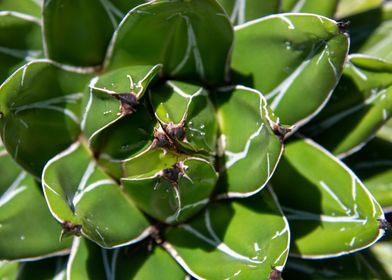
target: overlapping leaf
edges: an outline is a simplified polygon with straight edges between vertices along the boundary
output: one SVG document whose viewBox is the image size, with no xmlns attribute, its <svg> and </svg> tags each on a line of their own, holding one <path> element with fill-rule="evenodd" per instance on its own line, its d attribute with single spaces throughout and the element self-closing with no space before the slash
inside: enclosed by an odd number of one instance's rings
<svg viewBox="0 0 392 280">
<path fill-rule="evenodd" d="M 51 212 L 62 225 L 66 233 L 68 231 L 77 235 L 81 233 L 101 246 L 108 248 L 134 243 L 146 237 L 149 233 L 149 224 L 143 215 L 115 181 L 102 171 L 89 151 L 84 145 L 77 142 L 69 148 L 49 161 L 44 170 L 42 178 L 44 192 Z M 118 221 L 131 221 L 120 223 Z"/>
<path fill-rule="evenodd" d="M 75 239 L 67 271 L 69 279 L 100 279 L 104 280 L 109 279 L 138 279 L 142 280 L 147 279 L 158 279 L 169 280 L 176 279 L 181 280 L 185 278 L 185 273 L 170 257 L 161 247 L 154 247 L 149 250 L 147 244 L 140 244 L 112 250 L 103 249 L 83 238 Z"/>
<path fill-rule="evenodd" d="M 0 143 L 0 172 L 1 176 L 0 185 L 0 259 L 6 259 L 10 260 L 21 259 L 34 259 L 41 258 L 56 254 L 65 254 L 70 245 L 68 241 L 59 242 L 59 236 L 61 229 L 60 225 L 53 219 L 47 207 L 39 185 L 31 175 L 29 175 L 18 166 L 6 152 Z"/>
<path fill-rule="evenodd" d="M 124 189 L 133 199 L 140 208 L 155 218 L 170 224 L 180 222 L 188 219 L 200 210 L 209 202 L 209 198 L 215 186 L 218 177 L 211 163 L 201 158 L 181 156 L 185 159 L 179 158 L 164 151 L 155 150 L 132 160 L 128 160 L 124 162 L 124 169 L 126 178 L 122 179 Z M 148 170 L 146 167 L 146 161 L 152 165 Z M 151 159 L 152 155 L 156 159 Z"/>
<path fill-rule="evenodd" d="M 268 107 L 265 99 L 259 92 L 242 86 L 230 87 L 220 89 L 215 95 L 217 107 L 217 115 L 220 131 L 218 153 L 220 157 L 218 165 L 219 170 L 222 174 L 219 183 L 219 192 L 221 196 L 230 197 L 243 197 L 252 195 L 261 190 L 272 175 L 283 151 L 283 146 L 281 140 L 284 135 L 276 135 L 271 126 L 280 129 L 277 119 L 273 114 Z"/>
<path fill-rule="evenodd" d="M 150 94 L 150 98 L 155 115 L 162 127 L 166 128 L 166 131 L 170 134 L 169 130 L 170 126 L 180 126 L 184 128 L 184 139 L 172 139 L 185 150 L 196 152 L 204 152 L 215 155 L 217 133 L 218 127 L 214 107 L 206 90 L 200 87 L 180 82 L 168 81 L 164 86 L 151 90 Z"/>
<path fill-rule="evenodd" d="M 294 243 L 291 250 L 292 254 L 308 258 L 322 258 L 343 255 L 369 246 L 378 240 L 383 235 L 383 230 L 379 229 L 379 221 L 384 219 L 382 209 L 369 192 L 351 170 L 325 150 L 310 140 L 299 139 L 285 145 L 285 155 L 282 159 L 271 183 L 278 197 L 280 203 L 289 221 Z"/>
<path fill-rule="evenodd" d="M 282 11 L 286 12 L 297 13 L 299 12 L 304 13 L 312 13 L 317 14 L 328 17 L 333 17 L 337 6 L 339 1 L 337 0 L 322 1 L 304 0 L 282 0 Z"/>
<path fill-rule="evenodd" d="M 106 68 L 114 69 L 131 65 L 148 65 L 163 64 L 165 75 L 170 77 L 194 80 L 200 80 L 208 84 L 222 83 L 225 79 L 233 37 L 232 27 L 222 8 L 215 1 L 205 0 L 191 0 L 187 1 L 175 0 L 173 1 L 155 1 L 138 7 L 128 13 L 114 34 L 106 60 Z"/>
<path fill-rule="evenodd" d="M 47 56 L 52 59 L 64 63 L 79 66 L 93 66 L 101 64 L 105 55 L 107 47 L 113 32 L 122 19 L 126 12 L 137 5 L 144 3 L 144 0 L 89 0 L 73 2 L 58 0 L 44 0 L 43 15 L 44 34 L 46 46 Z"/>
<path fill-rule="evenodd" d="M 248 0 L 218 0 L 218 4 L 219 2 L 225 10 L 229 17 L 231 21 L 234 25 L 242 24 L 248 21 L 279 12 L 279 1 L 270 1 Z"/>
<path fill-rule="evenodd" d="M 231 278 L 244 279 L 268 279 L 271 273 L 278 274 L 283 268 L 288 254 L 289 236 L 288 226 L 272 196 L 267 190 L 250 198 L 211 204 L 205 211 L 194 219 L 175 228 L 169 228 L 165 234 L 165 241 L 161 244 L 190 275 L 198 279 L 227 279 Z"/>
<path fill-rule="evenodd" d="M 11 0 L 2 0 L 0 3 L 0 11 L 14 11 L 20 13 L 28 14 L 38 18 L 40 18 L 41 14 L 41 6 L 43 2 L 43 0 L 17 0 L 19 1 Z"/>
<path fill-rule="evenodd" d="M 0 108 L 1 116 L 0 121 L 1 135 L 4 145 L 16 161 L 33 174 L 40 176 L 43 167 L 48 160 L 71 144 L 80 135 L 79 120 L 84 89 L 91 75 L 68 71 L 48 61 L 34 61 L 17 70 L 0 88 Z"/>
<path fill-rule="evenodd" d="M 385 210 L 392 210 L 392 161 L 391 157 L 392 153 L 392 142 L 379 138 L 375 138 L 362 149 L 358 152 L 344 160 L 363 181 L 366 186 Z"/>
<path fill-rule="evenodd" d="M 392 114 L 392 64 L 387 63 L 379 59 L 361 55 L 351 55 L 349 62 L 346 66 L 343 77 L 340 82 L 330 101 L 323 110 L 304 132 L 335 154 L 342 155 L 349 154 L 358 149 L 375 134 L 380 127 L 389 119 Z"/>
<path fill-rule="evenodd" d="M 236 83 L 252 87 L 262 92 L 266 97 L 271 107 L 280 118 L 281 122 L 285 124 L 294 124 L 298 126 L 309 120 L 326 102 L 341 76 L 348 49 L 348 40 L 347 35 L 339 29 L 336 22 L 322 16 L 307 14 L 281 14 L 262 18 L 236 27 L 235 32 L 236 37 L 232 60 L 233 78 Z"/>
<path fill-rule="evenodd" d="M 1 6 L 7 4 L 0 1 L 0 62 L 1 60 L 0 69 L 0 84 L 16 69 L 27 61 L 43 56 L 42 43 L 40 24 L 37 18 L 27 15 L 14 12 L 2 11 Z"/>
</svg>

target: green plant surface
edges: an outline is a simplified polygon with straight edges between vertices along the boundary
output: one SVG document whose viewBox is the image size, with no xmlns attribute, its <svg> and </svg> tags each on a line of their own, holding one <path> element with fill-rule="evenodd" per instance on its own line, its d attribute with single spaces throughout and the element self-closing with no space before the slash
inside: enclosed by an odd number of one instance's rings
<svg viewBox="0 0 392 280">
<path fill-rule="evenodd" d="M 308 121 L 325 104 L 341 76 L 348 49 L 348 41 L 347 34 L 342 33 L 334 21 L 321 16 L 309 14 L 280 14 L 266 17 L 235 27 L 235 45 L 232 58 L 233 80 L 237 83 L 252 87 L 263 93 L 271 107 L 280 119 L 281 123 L 299 126 Z M 307 102 L 300 102 L 306 98 Z"/>
<path fill-rule="evenodd" d="M 28 61 L 41 57 L 43 56 L 42 43 L 42 39 L 39 19 L 32 16 L 11 11 L 2 11 L 1 6 L 4 2 L 0 2 L 0 58 L 1 62 L 0 67 L 0 82 L 2 82 L 14 71 Z"/>
<path fill-rule="evenodd" d="M 375 138 L 362 149 L 360 151 L 345 159 L 345 161 L 351 168 L 363 181 L 366 186 L 385 210 L 386 211 L 392 210 L 392 163 L 391 159 L 392 149 L 392 142 L 381 138 Z"/>
<path fill-rule="evenodd" d="M 280 271 L 284 265 L 288 254 L 290 235 L 286 219 L 282 216 L 273 196 L 268 190 L 245 200 L 233 200 L 228 203 L 213 203 L 202 213 L 194 219 L 175 228 L 168 229 L 165 235 L 166 241 L 161 244 L 183 267 L 190 275 L 198 279 L 226 279 L 232 277 L 239 279 L 267 279 L 273 269 Z M 266 223 L 271 226 L 265 227 Z"/>
<path fill-rule="evenodd" d="M 105 62 L 105 69 L 109 70 L 131 65 L 148 65 L 163 64 L 163 71 L 166 76 L 192 80 L 200 80 L 208 84 L 216 84 L 223 83 L 227 74 L 230 51 L 232 47 L 233 32 L 229 21 L 216 1 L 205 0 L 197 1 L 159 1 L 139 6 L 128 13 L 113 36 Z M 155 36 L 150 36 L 150 32 L 154 32 Z M 153 29 L 145 30 L 145 26 Z M 208 33 L 201 31 L 208 29 Z"/>
<path fill-rule="evenodd" d="M 312 13 L 322 15 L 328 17 L 333 17 L 336 9 L 339 2 L 338 0 L 320 1 L 304 0 L 281 0 L 282 4 L 281 10 L 285 12 L 298 13 L 298 12 L 305 13 Z"/>
<path fill-rule="evenodd" d="M 381 278 L 388 275 L 389 240 L 378 242 L 389 226 L 383 212 L 391 209 L 390 168 L 390 123 L 392 108 L 392 71 L 387 49 L 369 54 L 362 48 L 368 41 L 380 46 L 389 41 L 389 32 L 382 32 L 382 26 L 390 20 L 389 6 L 366 1 L 367 8 L 347 17 L 355 19 L 352 32 L 347 25 L 332 18 L 337 6 L 340 14 L 342 1 L 330 1 L 178 0 L 135 1 L 119 0 L 82 1 L 56 0 L 32 1 L 22 0 L 0 2 L 0 43 L 0 94 L 0 161 L 0 274 L 15 279 L 258 279 L 280 280 L 281 276 L 296 279 L 344 279 Z M 40 13 L 24 14 L 32 2 L 39 4 Z"/>
<path fill-rule="evenodd" d="M 379 205 L 356 175 L 346 166 L 326 150 L 309 139 L 297 139 L 285 145 L 285 153 L 271 181 L 271 185 L 276 193 L 283 210 L 289 221 L 293 242 L 291 249 L 291 254 L 305 258 L 314 258 L 318 259 L 346 254 L 368 246 L 368 244 L 377 241 L 385 232 L 379 228 L 378 219 L 383 219 L 383 211 Z"/>
<path fill-rule="evenodd" d="M 67 147 L 78 138 L 80 131 L 79 125 L 81 114 L 80 101 L 83 97 L 86 84 L 91 76 L 89 75 L 66 70 L 49 61 L 33 61 L 18 69 L 0 88 L 0 110 L 3 114 L 1 124 L 1 134 L 4 145 L 16 161 L 29 171 L 38 176 L 40 175 L 44 166 L 48 160 Z M 47 119 L 51 119 L 51 125 L 46 124 Z M 43 135 L 51 134 L 50 138 Z M 33 145 L 37 149 L 30 149 Z"/>
<path fill-rule="evenodd" d="M 265 16 L 272 14 L 278 13 L 280 10 L 280 5 L 279 1 L 269 1 L 247 0 L 219 0 L 216 2 L 220 3 L 225 10 L 229 17 L 233 25 L 239 25 L 252 20 Z"/>
<path fill-rule="evenodd" d="M 36 182 L 35 178 L 19 167 L 6 152 L 0 142 L 0 172 L 1 176 L 0 191 L 0 258 L 3 260 L 27 259 L 31 260 L 45 257 L 52 255 L 67 254 L 70 244 L 69 239 L 59 243 L 59 232 L 61 228 L 52 218 L 40 189 L 40 185 Z"/>
<path fill-rule="evenodd" d="M 68 276 L 73 279 L 158 279 L 185 279 L 185 273 L 169 255 L 160 247 L 156 247 L 149 249 L 147 244 L 144 243 L 112 250 L 107 250 L 100 247 L 84 238 L 77 238 L 74 241 L 67 269 Z"/>
<path fill-rule="evenodd" d="M 316 118 L 304 129 L 304 133 L 311 137 L 335 154 L 342 156 L 350 154 L 359 149 L 368 141 L 369 141 L 382 126 L 391 117 L 392 111 L 392 64 L 386 62 L 380 59 L 364 55 L 350 55 L 348 63 L 346 64 L 343 76 L 336 89 L 334 95 L 326 106 Z"/>
<path fill-rule="evenodd" d="M 77 3 L 61 0 L 44 0 L 43 9 L 43 33 L 45 37 L 45 49 L 48 58 L 63 63 L 78 66 L 95 66 L 101 64 L 103 60 L 112 34 L 127 11 L 135 6 L 144 2 L 141 0 L 102 0 L 98 1 L 94 0 L 78 1 Z"/>
<path fill-rule="evenodd" d="M 11 11 L 29 15 L 39 18 L 41 17 L 41 6 L 43 2 L 43 0 L 21 0 L 17 1 L 13 0 L 3 0 L 1 1 L 0 2 L 0 11 Z"/>
</svg>

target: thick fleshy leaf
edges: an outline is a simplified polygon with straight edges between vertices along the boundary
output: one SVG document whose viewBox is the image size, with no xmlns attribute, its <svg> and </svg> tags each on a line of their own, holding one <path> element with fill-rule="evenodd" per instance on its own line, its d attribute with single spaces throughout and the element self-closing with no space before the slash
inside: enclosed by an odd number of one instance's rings
<svg viewBox="0 0 392 280">
<path fill-rule="evenodd" d="M 391 119 L 377 132 L 377 136 L 381 138 L 390 142 L 392 142 L 392 119 Z"/>
<path fill-rule="evenodd" d="M 31 16 L 14 12 L 1 11 L 1 6 L 3 2 L 0 2 L 0 80 L 0 84 L 15 70 L 27 61 L 43 56 L 41 32 L 39 19 Z M 12 2 L 18 2 L 13 0 L 12 0 Z"/>
<path fill-rule="evenodd" d="M 2 114 L 0 120 L 1 135 L 4 145 L 16 161 L 29 171 L 36 175 L 40 175 L 43 167 L 48 160 L 71 144 L 80 134 L 79 124 L 83 92 L 91 75 L 68 71 L 48 61 L 34 61 L 19 69 L 0 87 L 0 110 Z"/>
<path fill-rule="evenodd" d="M 219 201 L 209 206 L 205 212 L 188 223 L 182 224 L 175 228 L 169 228 L 165 235 L 165 241 L 162 245 L 190 275 L 198 279 L 228 279 L 232 277 L 238 279 L 267 279 L 271 273 L 278 274 L 283 268 L 287 257 L 290 236 L 288 225 L 269 191 L 264 191 L 247 199 L 227 201 Z"/>
<path fill-rule="evenodd" d="M 88 138 L 90 142 L 101 132 L 131 113 L 126 111 L 125 106 L 131 104 L 122 104 L 127 101 L 118 97 L 130 94 L 135 96 L 137 102 L 142 98 L 148 86 L 161 69 L 160 65 L 154 66 L 131 66 L 111 71 L 101 76 L 92 79 L 89 86 L 89 95 L 86 96 L 85 107 L 81 124 L 81 129 Z M 146 108 L 134 108 L 137 115 L 142 114 L 145 119 L 147 115 Z M 148 122 L 153 123 L 150 118 L 147 117 L 147 121 L 137 120 L 135 125 L 148 126 Z M 137 126 L 129 130 L 138 131 Z M 136 119 L 139 117 L 133 117 Z M 132 117 L 135 112 L 133 112 Z"/>
<path fill-rule="evenodd" d="M 225 10 L 230 18 L 231 22 L 235 25 L 242 24 L 248 21 L 279 12 L 279 1 L 271 1 L 249 0 L 217 0 L 222 6 Z"/>
<path fill-rule="evenodd" d="M 346 66 L 343 76 L 333 96 L 330 101 L 322 111 L 304 131 L 305 134 L 324 146 L 335 154 L 343 156 L 351 153 L 357 150 L 372 137 L 377 131 L 392 115 L 392 65 L 376 58 L 360 55 L 351 55 L 349 62 Z"/>
<path fill-rule="evenodd" d="M 261 190 L 269 180 L 273 173 L 283 151 L 283 145 L 277 134 L 271 129 L 271 125 L 280 128 L 277 119 L 269 109 L 263 96 L 257 91 L 241 86 L 221 88 L 215 95 L 217 106 L 217 116 L 220 128 L 218 154 L 221 158 L 218 165 L 223 175 L 218 183 L 220 195 L 228 197 L 244 197 L 252 195 Z"/>
<path fill-rule="evenodd" d="M 103 247 L 109 248 L 134 243 L 146 237 L 149 233 L 148 222 L 122 190 L 118 184 L 105 173 L 101 169 L 85 146 L 76 142 L 69 148 L 50 160 L 44 169 L 42 179 L 45 196 L 52 214 L 61 222 L 66 233 L 67 229 L 77 235 L 81 233 L 85 236 Z"/>
<path fill-rule="evenodd" d="M 308 139 L 299 139 L 285 145 L 285 154 L 280 163 L 271 183 L 278 197 L 280 203 L 289 221 L 294 244 L 291 249 L 291 253 L 306 258 L 322 258 L 342 255 L 362 249 L 369 246 L 375 242 L 382 236 L 383 230 L 379 228 L 379 219 L 384 220 L 382 209 L 369 192 L 352 171 L 331 154 Z"/>
<path fill-rule="evenodd" d="M 390 235 L 389 238 L 377 243 L 373 246 L 370 249 L 371 255 L 372 253 L 381 265 L 388 276 L 384 278 L 387 279 L 391 279 L 392 277 L 392 268 L 390 264 L 391 264 L 392 260 L 392 241 Z"/>
<path fill-rule="evenodd" d="M 262 92 L 266 97 L 271 107 L 279 117 L 282 123 L 300 125 L 308 121 L 323 106 L 335 87 L 341 75 L 348 50 L 348 39 L 347 34 L 341 31 L 335 21 L 321 16 L 309 14 L 280 14 L 267 17 L 235 27 L 236 38 L 232 61 L 233 79 L 236 83 L 252 87 Z"/>
<path fill-rule="evenodd" d="M 43 13 L 43 17 L 44 33 L 46 45 L 47 56 L 53 60 L 72 65 L 83 66 L 94 66 L 102 63 L 112 34 L 123 17 L 128 10 L 144 2 L 143 0 L 88 0 L 73 2 L 58 0 L 44 0 Z"/>
<path fill-rule="evenodd" d="M 365 41 L 361 46 L 358 52 L 378 57 L 384 59 L 390 63 L 392 63 L 392 4 L 384 4 L 384 5 L 381 11 L 381 17 L 380 22 L 376 29 L 367 37 Z"/>
<path fill-rule="evenodd" d="M 132 178 L 122 180 L 124 189 L 141 209 L 155 218 L 166 223 L 177 223 L 185 220 L 192 216 L 205 206 L 209 202 L 209 198 L 215 186 L 218 177 L 213 166 L 208 161 L 198 158 L 189 158 L 180 161 L 174 166 L 164 170 L 161 170 L 152 176 L 148 177 L 139 176 Z M 176 172 L 179 172 L 172 177 Z"/>
<path fill-rule="evenodd" d="M 181 280 L 185 279 L 185 273 L 177 263 L 160 247 L 155 247 L 149 250 L 147 244 L 140 244 L 112 250 L 103 249 L 83 238 L 78 238 L 74 240 L 72 251 L 68 265 L 67 272 L 69 279 L 95 279 L 99 280 L 116 279 L 122 279 L 127 280 L 131 279 L 150 280 L 154 279 L 171 280 Z"/>
<path fill-rule="evenodd" d="M 392 162 L 391 158 L 392 152 L 392 142 L 384 140 L 380 138 L 375 138 L 362 149 L 360 151 L 345 159 L 345 161 L 352 169 L 363 181 L 366 186 L 385 210 L 392 210 Z"/>
<path fill-rule="evenodd" d="M 8 280 L 15 279 L 16 279 L 18 271 L 18 266 L 20 265 L 16 262 L 0 261 L 0 279 L 5 280 L 10 279 Z"/>
<path fill-rule="evenodd" d="M 328 17 L 333 17 L 338 4 L 339 0 L 318 1 L 310 0 L 282 0 L 282 11 L 286 12 L 299 13 L 297 12 L 306 13 L 312 13 L 322 15 Z"/>
<path fill-rule="evenodd" d="M 183 127 L 185 132 L 184 139 L 172 139 L 179 145 L 185 149 L 197 152 L 207 152 L 211 154 L 215 154 L 216 142 L 218 125 L 215 115 L 215 109 L 208 95 L 207 91 L 200 87 L 193 85 L 180 82 L 169 81 L 162 87 L 150 90 L 150 99 L 156 116 L 162 127 L 174 125 Z M 170 132 L 166 130 L 170 136 Z"/>
<path fill-rule="evenodd" d="M 376 9 L 382 5 L 383 1 L 384 0 L 340 0 L 338 4 L 336 15 L 337 18 L 341 18 L 346 17 L 350 15 L 363 13 L 363 12 L 371 10 Z"/>
<path fill-rule="evenodd" d="M 18 1 L 12 0 L 3 0 L 1 1 L 0 2 L 0 11 L 13 11 L 17 12 L 31 15 L 35 17 L 40 18 L 41 16 L 41 6 L 43 2 L 43 0 L 16 0 Z"/>
<path fill-rule="evenodd" d="M 297 258 L 289 258 L 285 269 L 283 273 L 283 279 L 307 279 L 309 280 L 314 279 L 320 280 L 333 279 L 357 279 L 370 280 L 372 279 L 387 280 L 391 279 L 386 270 L 390 264 L 389 263 L 383 267 L 371 252 L 368 251 L 364 252 L 360 252 L 346 256 L 324 260 L 301 260 Z"/>
<path fill-rule="evenodd" d="M 233 32 L 229 20 L 218 3 L 208 0 L 174 0 L 172 1 L 155 1 L 138 7 L 128 13 L 116 31 L 112 40 L 105 63 L 107 68 L 114 69 L 131 65 L 154 65 L 160 63 L 164 65 L 164 74 L 169 77 L 201 80 L 206 83 L 211 84 L 223 83 L 226 74 L 233 37 Z"/>
<path fill-rule="evenodd" d="M 0 185 L 0 259 L 14 260 L 43 258 L 49 255 L 65 254 L 70 245 L 68 241 L 59 242 L 59 236 L 61 229 L 60 225 L 54 220 L 49 211 L 39 185 L 32 176 L 23 171 L 4 150 L 0 152 L 0 172 L 1 176 Z"/>
<path fill-rule="evenodd" d="M 55 258 L 49 258 L 37 261 L 31 262 L 24 262 L 19 264 L 19 268 L 18 275 L 16 279 L 21 280 L 29 280 L 33 279 L 46 280 L 66 280 L 67 278 L 66 273 L 67 257 L 57 257 Z"/>
</svg>

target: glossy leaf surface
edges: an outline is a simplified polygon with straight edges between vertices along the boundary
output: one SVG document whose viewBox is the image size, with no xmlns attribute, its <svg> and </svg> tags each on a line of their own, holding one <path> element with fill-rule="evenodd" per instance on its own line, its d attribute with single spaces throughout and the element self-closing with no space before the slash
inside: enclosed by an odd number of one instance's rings
<svg viewBox="0 0 392 280">
<path fill-rule="evenodd" d="M 70 245 L 68 241 L 59 242 L 59 237 L 61 229 L 60 225 L 54 220 L 49 211 L 39 185 L 32 176 L 28 174 L 20 168 L 3 149 L 0 153 L 0 172 L 1 176 L 0 185 L 0 259 L 6 259 L 10 260 L 21 259 L 35 259 L 57 254 L 65 254 Z"/>
<path fill-rule="evenodd" d="M 177 0 L 173 1 L 157 1 L 140 6 L 128 13 L 114 34 L 105 64 L 110 70 L 130 65 L 152 65 L 160 63 L 164 65 L 164 75 L 171 77 L 202 81 L 209 84 L 222 83 L 224 79 L 233 38 L 233 32 L 229 20 L 222 9 L 215 1 L 205 0 L 194 0 L 186 1 Z"/>
<path fill-rule="evenodd" d="M 180 82 L 168 81 L 165 85 L 150 92 L 150 98 L 155 115 L 162 126 L 175 125 L 183 125 L 185 132 L 184 139 L 174 139 L 177 145 L 185 149 L 197 152 L 206 152 L 211 154 L 215 154 L 216 142 L 218 126 L 215 114 L 215 109 L 206 90 L 197 86 Z"/>
<path fill-rule="evenodd" d="M 68 275 L 71 279 L 95 279 L 99 280 L 114 279 L 128 280 L 130 279 L 143 280 L 147 279 L 182 280 L 185 278 L 185 273 L 165 251 L 159 247 L 155 247 L 150 251 L 145 243 L 112 250 L 103 249 L 83 238 L 75 239 L 67 271 Z"/>
<path fill-rule="evenodd" d="M 149 233 L 148 222 L 115 181 L 103 172 L 85 146 L 76 142 L 69 148 L 49 161 L 44 170 L 42 179 L 45 196 L 52 214 L 63 224 L 67 223 L 73 226 L 81 225 L 81 233 L 85 236 L 103 247 L 109 248 L 133 243 L 146 237 Z M 121 223 L 117 221 L 131 221 L 126 223 Z"/>
<path fill-rule="evenodd" d="M 215 186 L 217 179 L 217 175 L 213 167 L 208 161 L 197 158 L 188 158 L 177 163 L 175 167 L 169 167 L 172 169 L 161 170 L 151 177 L 147 177 L 139 176 L 132 178 L 122 180 L 125 190 L 141 209 L 155 218 L 166 223 L 177 223 L 185 220 L 192 216 L 209 202 L 209 197 Z M 171 178 L 171 175 L 177 176 L 179 178 Z M 176 172 L 181 172 L 177 175 L 174 175 Z"/>
<path fill-rule="evenodd" d="M 361 55 L 351 55 L 349 62 L 345 68 L 344 74 L 333 96 L 330 101 L 324 109 L 304 131 L 308 135 L 334 153 L 342 156 L 353 152 L 357 150 L 366 142 L 371 139 L 378 129 L 389 119 L 392 114 L 392 64 L 387 63 L 379 59 Z"/>
<path fill-rule="evenodd" d="M 39 18 L 41 17 L 41 7 L 43 0 L 17 0 L 19 1 L 11 0 L 4 0 L 0 1 L 0 11 L 13 11 L 30 15 Z"/>
<path fill-rule="evenodd" d="M 17 276 L 17 280 L 29 280 L 33 279 L 48 280 L 53 280 L 51 279 L 60 280 L 67 280 L 66 272 L 66 268 L 68 257 L 54 257 L 37 261 L 20 263 L 19 266 L 19 270 Z"/>
<path fill-rule="evenodd" d="M 232 277 L 240 279 L 267 279 L 274 268 L 280 272 L 283 268 L 288 254 L 289 236 L 288 226 L 269 191 L 264 191 L 251 198 L 214 203 L 209 206 L 206 211 L 187 223 L 182 224 L 175 228 L 168 229 L 165 235 L 165 241 L 162 245 L 190 275 L 198 279 L 226 279 Z"/>
<path fill-rule="evenodd" d="M 302 13 L 312 13 L 321 15 L 332 18 L 334 16 L 337 5 L 340 0 L 317 1 L 309 0 L 282 0 L 282 11 L 286 12 L 297 13 L 301 12 Z"/>
<path fill-rule="evenodd" d="M 267 106 L 266 100 L 259 92 L 242 86 L 232 87 L 223 88 L 215 94 L 217 106 L 217 116 L 220 128 L 218 154 L 221 158 L 219 163 L 220 169 L 219 171 L 223 173 L 219 183 L 219 191 L 222 196 L 235 197 L 243 197 L 252 195 L 261 190 L 272 175 L 283 151 L 283 146 L 281 141 L 271 128 L 271 126 L 277 123 L 277 119 Z"/>
<path fill-rule="evenodd" d="M 1 60 L 0 69 L 0 84 L 15 70 L 27 61 L 41 57 L 43 56 L 41 32 L 39 20 L 31 16 L 13 12 L 1 11 L 1 6 L 2 2 L 0 2 L 0 62 Z M 17 1 L 12 0 L 13 3 Z"/>
<path fill-rule="evenodd" d="M 93 66 L 101 64 L 105 55 L 107 47 L 113 32 L 127 11 L 135 6 L 144 2 L 141 0 L 105 0 L 99 1 L 93 0 L 89 0 L 73 2 L 60 0 L 44 0 L 43 16 L 44 34 L 45 38 L 47 54 L 49 58 L 67 64 L 79 66 Z"/>
<path fill-rule="evenodd" d="M 358 152 L 344 160 L 363 181 L 366 186 L 385 210 L 392 210 L 392 162 L 391 158 L 392 152 L 392 142 L 379 138 L 375 138 L 362 149 Z"/>
<path fill-rule="evenodd" d="M 232 60 L 233 78 L 236 83 L 252 87 L 263 93 L 266 97 L 272 109 L 279 116 L 281 123 L 290 125 L 294 124 L 298 126 L 308 121 L 326 102 L 341 76 L 348 49 L 348 36 L 339 30 L 336 22 L 321 16 L 309 14 L 281 14 L 262 18 L 236 27 L 235 32 L 236 37 Z"/>
<path fill-rule="evenodd" d="M 217 0 L 222 6 L 225 10 L 234 26 L 235 25 L 242 24 L 248 21 L 279 12 L 279 1 L 270 1 L 248 0 Z"/>
<path fill-rule="evenodd" d="M 338 256 L 370 246 L 382 236 L 383 232 L 379 227 L 378 219 L 384 219 L 382 209 L 362 183 L 351 170 L 325 150 L 310 140 L 299 139 L 285 145 L 285 153 L 273 178 L 271 184 L 290 223 L 290 227 L 293 238 L 292 254 L 301 256 L 305 258 L 320 258 Z"/>
<path fill-rule="evenodd" d="M 40 176 L 43 167 L 48 160 L 71 144 L 80 134 L 79 125 L 80 121 L 81 103 L 85 86 L 89 79 L 89 75 L 72 72 L 59 67 L 49 61 L 34 61 L 19 69 L 0 87 L 0 111 L 4 116 L 0 119 L 1 135 L 4 145 L 16 161 L 33 174 Z"/>
</svg>

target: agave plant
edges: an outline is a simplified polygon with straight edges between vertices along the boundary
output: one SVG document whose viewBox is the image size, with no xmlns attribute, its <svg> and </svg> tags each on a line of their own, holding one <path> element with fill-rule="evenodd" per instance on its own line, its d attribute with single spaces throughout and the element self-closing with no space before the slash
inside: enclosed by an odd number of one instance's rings
<svg viewBox="0 0 392 280">
<path fill-rule="evenodd" d="M 391 6 L 373 1 L 360 1 L 360 8 L 351 15 L 349 1 L 298 1 L 162 0 L 152 1 L 122 0 L 78 1 L 56 0 L 5 0 L 0 2 L 0 136 L 0 260 L 0 278 L 9 279 L 271 279 L 307 277 L 323 278 L 390 277 L 386 260 L 391 253 L 390 241 L 379 242 L 366 251 L 361 251 L 377 242 L 389 227 L 383 212 L 392 209 L 391 159 L 392 143 L 390 125 L 385 125 L 392 113 L 392 69 L 390 36 Z M 377 24 L 360 13 L 377 14 Z M 352 24 L 349 28 L 344 18 L 349 18 Z"/>
</svg>

